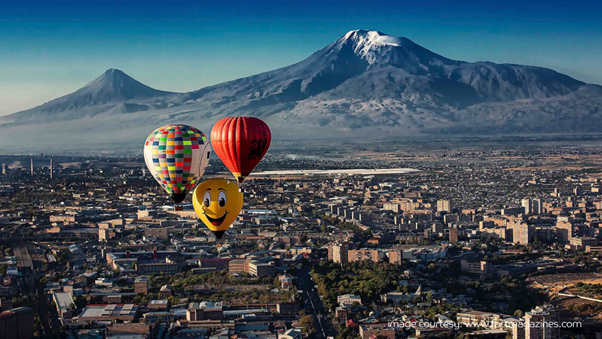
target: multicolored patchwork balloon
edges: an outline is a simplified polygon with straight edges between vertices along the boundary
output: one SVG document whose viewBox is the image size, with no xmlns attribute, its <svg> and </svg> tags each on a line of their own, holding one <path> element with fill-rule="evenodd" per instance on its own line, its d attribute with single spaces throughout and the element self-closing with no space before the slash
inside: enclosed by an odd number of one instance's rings
<svg viewBox="0 0 602 339">
<path fill-rule="evenodd" d="M 204 133 L 192 126 L 171 124 L 159 128 L 152 132 L 147 139 L 144 146 L 144 156 L 147 167 L 155 178 L 176 203 L 181 203 L 185 198 L 188 192 L 194 189 L 202 176 L 209 161 L 211 151 L 210 142 Z"/>
</svg>

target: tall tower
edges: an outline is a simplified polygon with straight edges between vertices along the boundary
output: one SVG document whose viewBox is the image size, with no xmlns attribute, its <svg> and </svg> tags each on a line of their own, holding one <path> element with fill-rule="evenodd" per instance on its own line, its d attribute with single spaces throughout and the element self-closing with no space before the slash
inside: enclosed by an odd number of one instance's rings
<svg viewBox="0 0 602 339">
<path fill-rule="evenodd" d="M 50 172 L 50 178 L 52 181 L 53 177 L 53 158 L 50 158 L 50 164 L 49 168 Z"/>
<path fill-rule="evenodd" d="M 34 163 L 33 158 L 31 158 L 30 165 L 30 174 L 33 178 L 34 174 Z"/>
<path fill-rule="evenodd" d="M 548 305 L 539 306 L 524 315 L 525 325 L 525 339 L 555 339 L 559 338 L 559 328 L 548 325 L 558 321 L 557 311 Z"/>
<path fill-rule="evenodd" d="M 532 203 L 533 214 L 542 214 L 543 212 L 543 205 L 541 200 L 539 199 L 534 199 L 533 198 Z"/>
<path fill-rule="evenodd" d="M 349 251 L 347 244 L 331 243 L 328 247 L 328 259 L 333 262 L 337 263 L 344 264 L 348 263 L 348 249 Z"/>
<path fill-rule="evenodd" d="M 6 175 L 7 173 L 7 168 L 6 164 L 3 163 L 2 166 L 2 175 Z"/>
<path fill-rule="evenodd" d="M 521 205 L 524 209 L 524 214 L 526 214 L 528 215 L 533 213 L 533 207 L 531 199 L 527 198 L 523 199 L 522 198 Z"/>
<path fill-rule="evenodd" d="M 451 213 L 453 210 L 452 205 L 450 200 L 438 200 L 437 203 L 437 211 L 440 212 L 444 212 Z"/>
</svg>

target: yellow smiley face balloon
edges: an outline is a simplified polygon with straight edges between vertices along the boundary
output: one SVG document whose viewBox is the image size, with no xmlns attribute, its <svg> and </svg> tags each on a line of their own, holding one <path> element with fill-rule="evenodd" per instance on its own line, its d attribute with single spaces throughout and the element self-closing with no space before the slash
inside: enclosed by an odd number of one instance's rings
<svg viewBox="0 0 602 339">
<path fill-rule="evenodd" d="M 196 213 L 204 224 L 220 239 L 228 228 L 235 220 L 243 206 L 243 193 L 239 191 L 239 187 L 234 181 L 225 179 L 213 178 L 201 183 L 195 190 L 193 196 L 193 205 Z"/>
</svg>

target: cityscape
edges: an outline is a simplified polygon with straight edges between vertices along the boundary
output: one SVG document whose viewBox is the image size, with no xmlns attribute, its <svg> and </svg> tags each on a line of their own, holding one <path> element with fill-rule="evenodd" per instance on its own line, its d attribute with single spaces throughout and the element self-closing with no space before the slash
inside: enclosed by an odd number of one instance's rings
<svg viewBox="0 0 602 339">
<path fill-rule="evenodd" d="M 420 146 L 375 142 L 351 151 L 345 143 L 316 146 L 310 153 L 305 146 L 275 145 L 254 174 L 241 185 L 246 197 L 242 212 L 220 241 L 199 222 L 188 197 L 179 210 L 170 202 L 146 169 L 140 156 L 101 157 L 36 155 L 2 157 L 1 246 L 0 271 L 2 275 L 0 328 L 3 338 L 199 338 L 327 339 L 332 338 L 536 338 L 595 337 L 602 332 L 600 213 L 602 202 L 599 141 L 590 141 L 591 147 L 582 147 L 580 141 L 535 141 L 527 145 L 485 140 L 481 146 L 461 147 L 457 141 L 449 140 Z M 212 159 L 204 177 L 226 177 L 229 173 L 220 161 Z M 373 174 L 357 168 L 381 168 Z M 290 156 L 301 153 L 306 148 L 306 157 Z M 300 165 L 310 172 L 297 172 Z"/>
<path fill-rule="evenodd" d="M 602 1 L 370 0 L 226 0 L 222 1 L 108 0 L 5 0 L 0 7 L 0 339 L 602 339 Z"/>
</svg>

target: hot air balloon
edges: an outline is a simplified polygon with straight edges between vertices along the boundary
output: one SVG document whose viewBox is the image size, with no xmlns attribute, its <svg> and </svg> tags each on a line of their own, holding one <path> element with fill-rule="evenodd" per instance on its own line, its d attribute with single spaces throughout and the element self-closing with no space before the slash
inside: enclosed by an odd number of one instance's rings
<svg viewBox="0 0 602 339">
<path fill-rule="evenodd" d="M 147 139 L 144 146 L 144 156 L 147 167 L 153 176 L 171 197 L 176 204 L 181 203 L 189 192 L 197 185 L 204 172 L 209 161 L 211 150 L 209 141 L 204 133 L 192 126 L 171 124 L 159 128 L 152 132 Z"/>
<path fill-rule="evenodd" d="M 193 206 L 197 214 L 203 223 L 215 234 L 218 239 L 221 239 L 224 233 L 236 218 L 243 206 L 243 195 L 235 181 L 218 178 L 212 178 L 201 183 L 195 190 L 193 197 Z"/>
<path fill-rule="evenodd" d="M 260 119 L 253 117 L 227 117 L 218 121 L 213 127 L 211 131 L 211 141 L 215 152 L 240 183 L 249 175 L 265 155 L 269 148 L 271 141 L 271 132 L 267 124 Z"/>
</svg>

